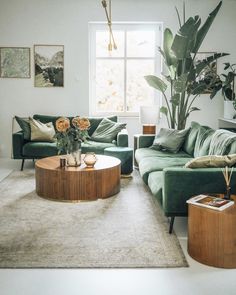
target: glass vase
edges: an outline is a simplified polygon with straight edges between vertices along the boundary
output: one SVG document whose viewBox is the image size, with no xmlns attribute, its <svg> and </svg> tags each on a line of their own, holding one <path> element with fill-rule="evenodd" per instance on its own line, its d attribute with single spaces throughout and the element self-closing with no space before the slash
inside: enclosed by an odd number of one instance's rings
<svg viewBox="0 0 236 295">
<path fill-rule="evenodd" d="M 77 167 L 81 165 L 81 144 L 80 142 L 76 142 L 72 144 L 71 144 L 70 148 L 67 151 L 67 166 L 72 167 Z"/>
<path fill-rule="evenodd" d="M 93 168 L 96 162 L 97 162 L 97 158 L 95 154 L 96 153 L 91 152 L 87 152 L 85 155 L 84 160 L 83 158 L 84 162 L 88 168 Z"/>
</svg>

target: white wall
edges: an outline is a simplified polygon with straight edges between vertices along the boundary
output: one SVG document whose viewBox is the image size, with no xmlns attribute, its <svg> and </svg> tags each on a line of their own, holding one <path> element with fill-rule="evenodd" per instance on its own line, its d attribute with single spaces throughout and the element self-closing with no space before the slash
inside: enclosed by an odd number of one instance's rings
<svg viewBox="0 0 236 295">
<path fill-rule="evenodd" d="M 63 44 L 65 48 L 65 88 L 35 88 L 33 78 L 33 67 L 31 74 L 32 79 L 0 79 L 0 157 L 9 157 L 11 149 L 11 120 L 14 115 L 27 116 L 37 113 L 45 114 L 88 115 L 89 111 L 88 74 L 88 21 L 104 21 L 105 17 L 100 0 L 24 0 L 0 0 L 0 46 L 26 46 L 32 49 L 31 60 L 33 66 L 33 44 Z M 164 21 L 164 26 L 168 26 L 174 30 L 177 26 L 177 21 L 174 6 L 182 7 L 182 0 L 113 0 L 113 21 Z M 236 21 L 235 17 L 236 1 L 232 0 L 225 0 L 221 9 L 205 42 L 202 47 L 202 51 L 230 52 L 231 56 L 223 60 L 236 62 Z M 195 114 L 190 118 L 217 128 L 217 118 L 223 115 L 223 100 L 219 95 L 212 101 L 204 94 L 196 103 L 203 110 Z M 218 1 L 214 0 L 186 0 L 187 15 L 199 14 L 204 20 L 210 11 L 215 7 Z M 129 134 L 138 133 L 141 129 L 137 119 L 127 119 Z M 222 71 L 222 63 L 217 67 Z"/>
</svg>

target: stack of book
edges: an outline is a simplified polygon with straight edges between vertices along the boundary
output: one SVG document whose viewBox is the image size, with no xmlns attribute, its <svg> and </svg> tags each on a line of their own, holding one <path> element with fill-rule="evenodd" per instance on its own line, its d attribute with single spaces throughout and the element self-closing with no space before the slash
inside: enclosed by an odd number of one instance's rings
<svg viewBox="0 0 236 295">
<path fill-rule="evenodd" d="M 224 199 L 217 197 L 206 195 L 199 195 L 192 198 L 187 201 L 188 204 L 192 204 L 207 208 L 216 210 L 221 211 L 233 205 L 235 201 Z"/>
</svg>

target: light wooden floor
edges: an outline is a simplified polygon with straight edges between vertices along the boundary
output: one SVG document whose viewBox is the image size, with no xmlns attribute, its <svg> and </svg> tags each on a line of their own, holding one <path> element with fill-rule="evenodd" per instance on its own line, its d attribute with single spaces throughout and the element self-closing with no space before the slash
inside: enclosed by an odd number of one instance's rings
<svg viewBox="0 0 236 295">
<path fill-rule="evenodd" d="M 227 270 L 208 267 L 195 261 L 188 256 L 187 251 L 187 218 L 176 218 L 174 227 L 190 266 L 189 268 L 161 269 L 137 269 L 131 270 L 121 269 L 101 270 L 95 269 L 91 270 L 67 269 L 49 270 L 51 269 L 34 269 L 30 270 L 22 269 L 0 269 L 0 295 L 75 295 L 158 295 L 156 294 L 165 295 L 212 295 L 210 294 L 219 295 L 236 295 L 236 270 Z M 4 178 L 14 169 L 19 169 L 20 165 L 20 161 L 4 160 L 0 158 L 0 179 Z M 26 168 L 33 167 L 32 162 L 27 162 Z"/>
</svg>

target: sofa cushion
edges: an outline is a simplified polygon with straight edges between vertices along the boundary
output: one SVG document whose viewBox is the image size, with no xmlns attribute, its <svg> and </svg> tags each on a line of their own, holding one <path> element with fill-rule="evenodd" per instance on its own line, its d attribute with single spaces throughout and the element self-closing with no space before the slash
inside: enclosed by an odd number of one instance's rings
<svg viewBox="0 0 236 295">
<path fill-rule="evenodd" d="M 182 167 L 190 160 L 189 156 L 188 158 L 170 158 L 152 157 L 148 157 L 142 159 L 139 164 L 139 171 L 141 176 L 146 184 L 148 183 L 148 177 L 151 172 L 157 171 L 161 171 L 165 168 L 169 167 L 173 167 L 178 166 Z"/>
<path fill-rule="evenodd" d="M 62 116 L 57 116 L 43 115 L 35 114 L 33 117 L 33 119 L 37 120 L 45 124 L 51 122 L 53 123 L 55 130 L 56 128 L 55 124 L 57 119 L 61 117 L 64 117 Z"/>
<path fill-rule="evenodd" d="M 190 155 L 193 156 L 194 152 L 195 144 L 197 137 L 199 129 L 202 126 L 198 123 L 193 121 L 192 123 L 191 121 L 191 126 L 189 131 L 186 136 L 185 139 L 184 143 L 182 147 L 183 151 L 184 151 Z"/>
<path fill-rule="evenodd" d="M 82 153 L 91 152 L 93 152 L 97 154 L 104 154 L 104 149 L 110 147 L 115 147 L 116 145 L 112 143 L 94 142 L 96 141 L 89 140 L 86 142 L 82 143 Z"/>
<path fill-rule="evenodd" d="M 162 196 L 163 178 L 163 172 L 161 171 L 157 171 L 155 172 L 151 172 L 148 177 L 148 185 L 152 193 L 157 200 L 162 204 Z"/>
<path fill-rule="evenodd" d="M 191 156 L 185 152 L 181 150 L 177 153 L 173 153 L 165 151 L 159 151 L 152 148 L 140 148 L 135 151 L 135 158 L 138 164 L 143 158 L 151 157 L 172 158 L 191 158 Z"/>
<path fill-rule="evenodd" d="M 236 140 L 236 133 L 225 130 L 223 130 L 219 129 L 221 130 L 216 130 L 214 134 L 213 135 L 210 145 L 209 151 L 209 155 L 223 155 L 228 154 L 231 148 L 231 146 Z"/>
<path fill-rule="evenodd" d="M 235 154 L 236 152 L 236 141 L 232 142 L 232 143 L 229 148 L 228 154 Z"/>
<path fill-rule="evenodd" d="M 55 130 L 52 122 L 47 123 L 45 124 L 39 121 L 32 118 L 29 118 L 30 127 L 31 131 L 31 141 L 53 142 L 55 142 L 55 137 L 54 139 L 55 131 Z"/>
<path fill-rule="evenodd" d="M 99 124 L 100 124 L 103 119 L 103 117 L 90 117 L 88 118 L 90 122 L 90 127 L 88 131 L 89 135 L 91 136 L 97 128 Z M 118 120 L 117 116 L 110 116 L 112 117 L 108 117 L 106 118 L 114 122 L 117 122 L 117 118 Z"/>
<path fill-rule="evenodd" d="M 15 117 L 16 120 L 23 132 L 23 136 L 25 140 L 30 140 L 31 132 L 29 120 L 28 118 L 23 118 L 16 116 Z"/>
<path fill-rule="evenodd" d="M 203 156 L 208 155 L 210 146 L 211 140 L 215 131 L 209 127 L 205 126 L 200 126 L 197 136 L 194 149 L 194 157 L 199 157 Z"/>
<path fill-rule="evenodd" d="M 120 123 L 114 122 L 106 118 L 103 118 L 103 119 L 100 123 L 97 128 L 91 136 L 91 138 L 93 141 L 109 143 L 113 143 L 111 142 L 116 139 L 117 135 L 120 131 L 126 127 L 126 123 Z"/>
<path fill-rule="evenodd" d="M 27 142 L 23 147 L 23 156 L 33 158 L 41 158 L 46 157 L 53 156 L 58 154 L 58 150 L 55 141 L 54 143 L 48 142 Z"/>
<path fill-rule="evenodd" d="M 186 135 L 189 131 L 188 129 L 184 130 L 177 130 L 173 129 L 161 128 L 159 132 L 154 140 L 152 148 L 159 150 L 169 151 L 170 152 L 177 153 L 183 144 Z"/>
<path fill-rule="evenodd" d="M 185 166 L 187 168 L 208 168 L 213 167 L 211 168 L 223 167 L 227 166 L 230 167 L 234 166 L 236 163 L 236 154 L 232 154 L 230 155 L 221 156 L 219 155 L 209 155 L 195 158 L 186 163 Z"/>
</svg>

